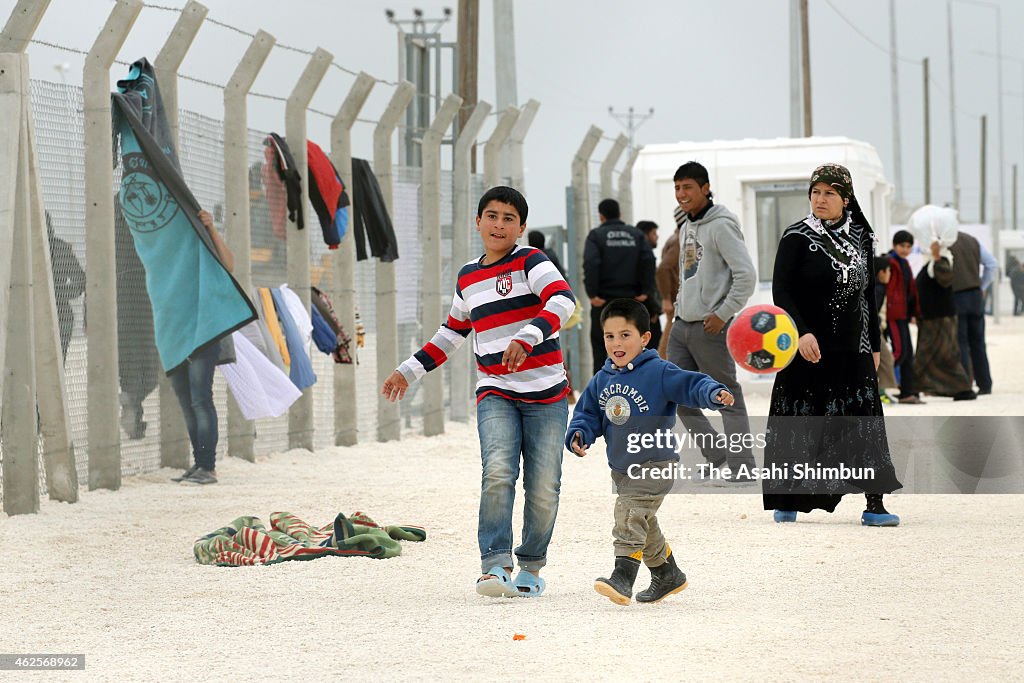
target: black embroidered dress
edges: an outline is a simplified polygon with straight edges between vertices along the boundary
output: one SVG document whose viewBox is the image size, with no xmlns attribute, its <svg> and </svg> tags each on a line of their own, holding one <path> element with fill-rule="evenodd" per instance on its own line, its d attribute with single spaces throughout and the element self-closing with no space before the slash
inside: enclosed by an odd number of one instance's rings
<svg viewBox="0 0 1024 683">
<path fill-rule="evenodd" d="M 808 512 L 814 509 L 834 510 L 845 492 L 889 493 L 901 487 L 891 463 L 872 353 L 879 349 L 880 335 L 874 314 L 874 290 L 872 274 L 873 234 L 869 225 L 846 214 L 836 222 L 822 221 L 812 215 L 787 228 L 778 246 L 773 281 L 773 302 L 787 311 L 796 324 L 799 336 L 814 333 L 822 355 L 819 363 L 810 363 L 797 354 L 792 363 L 777 374 L 772 392 L 766 439 L 765 466 L 777 473 L 763 485 L 765 508 Z M 818 476 L 824 468 L 844 467 L 850 471 L 846 476 Z M 780 479 L 777 472 L 785 472 L 787 476 Z"/>
</svg>

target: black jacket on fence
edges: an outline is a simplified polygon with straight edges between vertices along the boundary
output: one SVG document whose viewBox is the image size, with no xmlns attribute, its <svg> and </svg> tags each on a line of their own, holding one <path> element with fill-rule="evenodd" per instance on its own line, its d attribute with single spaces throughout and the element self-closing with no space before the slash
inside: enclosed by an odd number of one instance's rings
<svg viewBox="0 0 1024 683">
<path fill-rule="evenodd" d="M 286 141 L 274 132 L 269 135 L 263 143 L 274 148 L 274 170 L 285 186 L 288 217 L 300 230 L 304 229 L 304 221 L 302 203 L 301 178 L 295 163 L 294 158 Z"/>
<path fill-rule="evenodd" d="M 367 256 L 365 242 L 368 238 L 371 255 L 386 263 L 399 259 L 397 240 L 391 218 L 389 214 L 378 182 L 367 160 L 353 158 L 353 193 L 354 213 L 353 218 L 357 260 L 367 260 Z"/>
</svg>

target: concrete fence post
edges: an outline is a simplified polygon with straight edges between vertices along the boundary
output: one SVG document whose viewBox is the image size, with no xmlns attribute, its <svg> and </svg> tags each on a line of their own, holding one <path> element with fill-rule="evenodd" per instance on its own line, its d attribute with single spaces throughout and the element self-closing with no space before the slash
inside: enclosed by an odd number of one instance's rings
<svg viewBox="0 0 1024 683">
<path fill-rule="evenodd" d="M 307 147 L 307 109 L 312 98 L 333 60 L 333 54 L 321 48 L 317 48 L 292 91 L 286 103 L 286 139 L 296 166 L 301 176 L 301 209 L 305 218 L 305 230 L 299 230 L 289 223 L 287 233 L 287 271 L 289 287 L 298 295 L 308 315 L 310 308 L 310 233 L 317 224 L 316 214 L 312 210 L 308 197 L 309 177 Z M 313 387 L 307 387 L 289 410 L 289 448 L 313 449 L 314 426 L 313 417 Z"/>
<path fill-rule="evenodd" d="M 86 198 L 86 287 L 88 343 L 87 401 L 89 488 L 119 489 L 121 480 L 120 435 L 118 419 L 119 402 L 115 399 L 119 394 L 113 187 L 113 171 L 111 161 L 112 137 L 110 91 L 110 69 L 143 6 L 142 0 L 118 0 L 86 58 L 83 74 L 85 190 Z"/>
<path fill-rule="evenodd" d="M 7 126 L 0 155 L 6 162 L 0 169 L 3 185 L 11 193 L 0 201 L 0 296 L 0 370 L 0 387 L 4 385 L 3 377 L 9 374 L 13 381 L 28 379 L 26 372 L 32 372 L 39 414 L 39 430 L 43 438 L 43 458 L 49 498 L 65 502 L 77 502 L 78 483 L 74 449 L 67 418 L 66 387 L 59 335 L 44 205 L 42 199 L 29 84 L 29 61 L 23 55 L 49 4 L 49 0 L 18 2 L 0 36 L 0 53 L 19 54 L 18 69 L 6 63 L 1 67 L 3 111 L 0 115 Z M 7 415 L 0 419 L 16 429 L 3 437 L 15 449 L 11 470 L 5 473 L 4 482 L 11 494 L 11 502 L 5 505 L 9 514 L 34 511 L 33 505 L 38 506 L 38 469 L 36 465 L 36 432 L 18 428 L 20 420 L 26 420 L 22 427 L 32 424 L 31 405 L 17 406 L 12 400 L 10 410 L 25 412 L 22 416 Z M 16 327 L 25 312 L 9 311 L 11 276 L 22 265 L 31 265 L 33 338 L 24 339 L 25 330 Z M 33 350 L 34 368 L 17 361 L 21 368 L 6 366 L 6 341 L 9 325 L 21 338 L 16 342 L 25 346 L 21 353 Z M 15 247 L 14 232 L 17 228 L 28 231 L 31 263 L 14 266 L 14 258 L 24 248 L 21 239 Z M 23 186 L 27 183 L 29 205 L 19 211 L 14 202 L 26 200 Z M 24 158 L 28 161 L 27 169 L 17 166 Z M 14 217 L 29 216 L 24 224 Z"/>
<path fill-rule="evenodd" d="M 378 440 L 382 442 L 400 439 L 400 412 L 398 403 L 389 402 L 379 391 L 387 378 L 399 364 L 397 324 L 397 299 L 395 266 L 393 262 L 378 261 L 375 268 L 377 329 L 376 340 L 378 415 Z M 381 190 L 389 214 L 394 218 L 392 138 L 401 116 L 412 100 L 416 90 L 412 82 L 402 81 L 396 88 L 374 131 L 373 140 L 374 158 L 373 169 Z"/>
<path fill-rule="evenodd" d="M 613 180 L 613 174 L 614 168 L 628 145 L 628 139 L 624 134 L 620 134 L 615 140 L 609 150 L 605 158 L 600 165 L 600 177 L 601 199 L 610 198 L 615 198 L 615 188 Z"/>
<path fill-rule="evenodd" d="M 353 361 L 350 365 L 334 365 L 334 444 L 340 446 L 350 446 L 358 444 L 358 407 L 356 373 L 355 321 L 356 291 L 355 278 L 356 256 L 353 225 L 355 202 L 352 181 L 351 129 L 376 82 L 374 78 L 365 72 L 360 72 L 331 124 L 331 154 L 332 160 L 348 192 L 350 200 L 349 213 L 350 219 L 349 236 L 343 239 L 333 260 L 333 290 L 330 294 L 341 326 L 353 339 L 350 350 Z"/>
<path fill-rule="evenodd" d="M 78 498 L 78 479 L 74 446 L 69 425 L 65 376 L 51 260 L 50 245 L 41 185 L 41 172 L 36 150 L 34 125 L 30 101 L 26 96 L 22 124 L 26 132 L 27 152 L 29 164 L 27 177 L 29 185 L 31 205 L 29 209 L 32 235 L 32 250 L 33 312 L 35 332 L 34 349 L 36 398 L 39 412 L 39 422 L 43 439 L 43 459 L 49 498 L 65 502 L 76 502 Z M 29 82 L 28 63 L 26 59 L 24 81 Z"/>
<path fill-rule="evenodd" d="M 194 0 L 190 0 L 182 10 L 176 22 L 153 64 L 160 86 L 160 92 L 174 143 L 180 154 L 179 126 L 178 87 L 178 71 L 200 28 L 208 13 L 208 8 Z"/>
<path fill-rule="evenodd" d="M 255 35 L 229 80 L 224 92 L 224 176 L 226 241 L 234 256 L 234 277 L 248 295 L 252 296 L 249 179 L 249 159 L 247 113 L 247 96 L 276 41 L 274 37 L 262 30 Z M 234 397 L 228 391 L 228 454 L 251 462 L 255 461 L 254 443 L 255 439 L 254 423 L 244 417 Z"/>
<path fill-rule="evenodd" d="M 462 104 L 462 98 L 451 93 L 446 98 L 424 135 L 421 151 L 422 157 L 422 177 L 420 190 L 422 218 L 422 269 L 421 292 L 423 299 L 422 328 L 425 336 L 434 334 L 444 319 L 442 315 L 443 297 L 441 277 L 442 272 L 440 183 L 441 167 L 441 145 L 445 134 L 449 129 Z M 422 378 L 424 397 L 424 435 L 429 436 L 444 433 L 444 411 L 443 374 L 439 369 Z"/>
<path fill-rule="evenodd" d="M 5 282 L 6 314 L 0 321 L 7 342 L 4 356 L 0 361 L 4 377 L 0 421 L 3 456 L 3 506 L 8 515 L 39 512 L 39 485 L 36 416 L 35 345 L 32 276 L 32 250 L 30 206 L 28 128 L 25 121 L 27 101 L 29 97 L 28 57 L 20 53 L 7 53 L 0 56 L 0 110 L 5 116 L 3 151 L 14 159 L 5 158 L 4 175 L 5 188 L 13 189 L 12 201 L 3 207 L 5 249 L 2 257 L 6 262 Z"/>
<path fill-rule="evenodd" d="M 19 0 L 9 17 L 0 35 L 0 53 L 24 53 L 50 4 L 50 0 Z"/>
<path fill-rule="evenodd" d="M 573 377 L 573 385 L 584 388 L 592 375 L 592 353 L 590 339 L 591 322 L 590 317 L 590 303 L 583 287 L 583 259 L 586 240 L 591 227 L 589 173 L 589 161 L 603 133 L 601 129 L 592 125 L 583 140 L 572 161 L 573 216 L 577 271 L 574 275 L 579 291 L 578 299 L 581 305 L 581 322 L 578 326 L 579 332 L 579 356 L 580 378 Z"/>
<path fill-rule="evenodd" d="M 454 292 L 459 269 L 470 260 L 470 240 L 474 215 L 470 184 L 471 176 L 472 157 L 478 135 L 492 108 L 488 102 L 480 101 L 475 106 L 470 116 L 462 127 L 455 142 L 453 154 L 453 206 L 452 279 L 449 290 Z M 456 421 L 467 422 L 472 401 L 472 378 L 475 365 L 471 345 L 467 343 L 449 363 L 451 367 L 450 376 L 451 418 Z"/>
<path fill-rule="evenodd" d="M 633 214 L 633 198 L 632 187 L 633 169 L 643 146 L 633 148 L 624 165 L 620 174 L 618 186 L 618 198 L 622 215 L 622 220 L 627 223 L 635 225 L 635 218 Z"/>
<path fill-rule="evenodd" d="M 539 109 L 540 103 L 534 99 L 530 99 L 521 109 L 516 122 L 511 131 L 508 142 L 510 174 L 510 185 L 525 194 L 524 160 L 523 155 L 524 141 L 527 134 Z"/>
<path fill-rule="evenodd" d="M 182 10 L 176 22 L 153 64 L 160 87 L 160 92 L 175 148 L 180 156 L 178 92 L 178 71 L 208 12 L 207 8 L 194 0 L 190 0 Z M 175 393 L 167 377 L 161 373 L 159 384 L 161 465 L 181 469 L 188 468 L 191 459 L 190 444 L 183 416 Z"/>
<path fill-rule="evenodd" d="M 505 110 L 499 117 L 494 129 L 485 144 L 483 153 L 484 161 L 485 188 L 489 189 L 502 183 L 501 172 L 501 153 L 519 116 L 519 110 L 510 105 Z"/>
</svg>

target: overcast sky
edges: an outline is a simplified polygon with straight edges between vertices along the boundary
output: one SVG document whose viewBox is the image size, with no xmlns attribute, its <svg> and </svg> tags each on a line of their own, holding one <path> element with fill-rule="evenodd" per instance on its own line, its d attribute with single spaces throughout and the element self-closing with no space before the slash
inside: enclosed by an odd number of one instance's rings
<svg viewBox="0 0 1024 683">
<path fill-rule="evenodd" d="M 624 130 L 606 109 L 656 110 L 636 135 L 640 144 L 789 136 L 789 0 L 566 1 L 515 0 L 515 28 L 519 100 L 538 99 L 542 106 L 526 141 L 526 188 L 533 225 L 564 224 L 564 187 L 570 183 L 570 160 L 591 123 L 600 126 L 610 139 Z M 876 147 L 892 181 L 893 151 L 889 56 L 867 39 L 889 50 L 888 0 L 810 0 L 810 19 L 814 133 L 862 139 Z M 328 49 L 341 66 L 393 81 L 397 75 L 396 29 L 385 20 L 384 7 L 407 19 L 418 6 L 431 18 L 458 2 L 390 0 L 204 0 L 211 18 L 251 33 L 263 28 L 289 46 Z M 976 220 L 980 182 L 979 115 L 989 114 L 989 198 L 999 192 L 996 60 L 977 52 L 996 52 L 996 4 L 1001 8 L 1003 53 L 1024 61 L 1024 2 L 1015 0 L 953 2 L 958 146 L 964 219 Z M 934 203 L 951 199 L 949 80 L 945 0 L 895 0 L 899 43 L 904 196 L 914 204 L 923 198 L 922 57 L 932 58 L 932 195 Z M 87 51 L 114 4 L 108 0 L 53 0 L 35 38 Z M 250 41 L 246 36 L 206 22 L 184 62 L 181 72 L 224 85 Z M 1011 195 L 1010 165 L 1024 158 L 1024 68 L 1020 61 L 1003 61 L 1005 193 Z M 121 60 L 156 56 L 178 15 L 146 6 L 119 56 Z M 253 90 L 286 97 L 309 57 L 275 48 Z M 67 82 L 81 83 L 82 56 L 34 44 L 29 50 L 33 78 L 60 81 L 59 64 L 68 63 Z M 490 0 L 481 0 L 479 97 L 494 102 L 493 24 Z M 221 118 L 222 91 L 183 81 L 179 89 L 181 107 Z M 313 99 L 313 108 L 336 113 L 354 77 L 331 68 Z M 250 127 L 284 132 L 284 102 L 250 98 Z M 393 89 L 378 84 L 362 116 L 376 119 Z M 311 114 L 308 136 L 328 147 L 329 119 Z M 356 124 L 355 154 L 370 157 L 372 124 Z M 5 21 L 16 1 L 0 0 L 0 20 Z M 153 5 L 181 7 L 185 0 L 152 0 Z M 602 159 L 610 143 L 603 140 L 594 157 Z M 454 41 L 455 19 L 443 31 Z M 489 134 L 493 116 L 481 135 Z"/>
</svg>

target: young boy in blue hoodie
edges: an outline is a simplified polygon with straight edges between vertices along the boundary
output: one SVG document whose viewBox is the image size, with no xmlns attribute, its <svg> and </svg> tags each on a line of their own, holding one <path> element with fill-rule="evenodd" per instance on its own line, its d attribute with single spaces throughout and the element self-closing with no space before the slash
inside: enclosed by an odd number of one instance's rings
<svg viewBox="0 0 1024 683">
<path fill-rule="evenodd" d="M 733 404 L 734 398 L 724 385 L 702 373 L 686 371 L 660 358 L 655 349 L 645 349 L 651 337 L 649 315 L 644 305 L 632 299 L 617 299 L 608 304 L 602 313 L 601 322 L 608 359 L 602 369 L 591 379 L 577 404 L 566 434 L 566 448 L 582 457 L 601 434 L 606 438 L 608 461 L 616 491 L 614 536 L 615 566 L 610 578 L 597 578 L 594 589 L 619 605 L 629 605 L 641 558 L 653 574 L 650 587 L 636 595 L 637 602 L 656 602 L 687 587 L 686 575 L 679 569 L 657 522 L 656 513 L 672 487 L 673 478 L 658 476 L 680 459 L 667 437 L 675 420 L 677 404 L 714 410 Z M 655 447 L 643 447 L 654 442 Z"/>
</svg>

